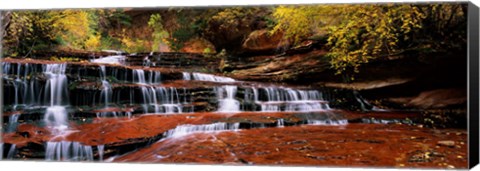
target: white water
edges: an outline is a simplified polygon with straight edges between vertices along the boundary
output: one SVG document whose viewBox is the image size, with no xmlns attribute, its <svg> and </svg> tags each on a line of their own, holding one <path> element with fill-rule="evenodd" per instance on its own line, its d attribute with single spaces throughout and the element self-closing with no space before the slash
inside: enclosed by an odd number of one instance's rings
<svg viewBox="0 0 480 171">
<path fill-rule="evenodd" d="M 10 148 L 8 153 L 7 154 L 7 159 L 13 159 L 15 154 L 16 154 L 16 145 L 14 144 L 12 144 Z"/>
<path fill-rule="evenodd" d="M 8 78 L 8 76 L 14 76 L 14 78 L 6 79 L 3 81 L 10 82 L 13 86 L 14 90 L 13 91 L 13 110 L 17 110 L 17 107 L 31 105 L 38 103 L 35 98 L 38 97 L 38 91 L 34 81 L 29 80 L 28 78 L 32 73 L 36 72 L 34 68 L 29 63 L 23 64 L 17 64 L 16 68 L 13 68 L 11 63 L 2 62 L 1 64 L 3 68 L 3 77 Z"/>
<path fill-rule="evenodd" d="M 182 73 L 183 77 L 183 80 L 191 80 L 192 78 L 191 79 L 191 74 L 188 72 L 184 72 Z"/>
<path fill-rule="evenodd" d="M 131 118 L 132 114 L 131 112 L 100 112 L 96 113 L 97 118 L 108 117 L 124 117 Z"/>
<path fill-rule="evenodd" d="M 4 143 L 2 142 L 0 142 L 0 160 L 4 159 L 3 158 L 3 157 Z"/>
<path fill-rule="evenodd" d="M 228 86 L 217 87 L 216 90 L 217 96 L 219 103 L 218 112 L 239 112 L 240 110 L 240 102 L 237 100 L 235 98 L 237 91 L 237 86 L 232 86 L 226 85 Z"/>
<path fill-rule="evenodd" d="M 86 160 L 89 161 L 93 161 L 93 151 L 91 146 L 86 146 L 81 144 L 77 142 L 62 141 L 60 142 L 47 142 L 46 152 L 45 154 L 46 160 L 51 161 L 55 160 L 60 161 L 82 161 Z"/>
<path fill-rule="evenodd" d="M 99 161 L 103 161 L 104 151 L 104 147 L 106 146 L 102 145 L 98 145 L 97 147 L 99 156 Z"/>
<path fill-rule="evenodd" d="M 277 127 L 284 127 L 285 123 L 284 124 L 284 120 L 285 119 L 281 118 L 277 120 Z"/>
<path fill-rule="evenodd" d="M 238 131 L 239 129 L 240 124 L 238 123 L 228 124 L 230 123 L 212 123 L 214 124 L 194 125 L 189 125 L 191 124 L 177 126 L 177 127 L 164 133 L 165 138 L 176 138 L 188 135 L 195 133 L 209 133 L 221 131 Z"/>
<path fill-rule="evenodd" d="M 95 59 L 90 60 L 90 62 L 96 63 L 109 64 L 117 64 L 121 65 L 125 64 L 125 61 L 126 57 L 121 55 L 116 55 L 112 56 L 109 56 L 101 58 Z"/>
<path fill-rule="evenodd" d="M 161 83 L 161 73 L 158 71 L 147 71 L 140 69 L 133 69 L 132 71 L 133 79 L 132 81 L 138 84 L 143 84 L 141 85 L 150 84 L 157 84 Z M 148 73 L 148 76 L 145 75 L 147 75 L 146 72 Z"/>
<path fill-rule="evenodd" d="M 9 117 L 9 121 L 8 122 L 9 126 L 7 130 L 8 132 L 12 132 L 15 131 L 18 123 L 18 120 L 20 116 L 20 114 L 14 114 Z"/>
<path fill-rule="evenodd" d="M 194 80 L 202 81 L 219 82 L 235 82 L 235 80 L 231 78 L 227 77 L 217 76 L 210 74 L 201 73 L 193 72 L 192 75 Z"/>
<path fill-rule="evenodd" d="M 141 86 L 140 88 L 143 100 L 142 106 L 145 113 L 149 113 L 149 112 L 170 114 L 173 113 L 183 113 L 183 107 L 181 99 L 179 94 L 176 88 L 172 87 L 166 88 L 168 87 L 158 87 L 146 86 L 149 84 L 154 84 L 161 83 L 161 73 L 158 71 L 146 71 L 149 72 L 147 79 L 146 80 L 145 71 L 140 69 L 133 70 L 133 81 Z M 187 100 L 184 98 L 184 103 Z M 153 108 L 153 110 L 149 109 Z"/>
<path fill-rule="evenodd" d="M 344 119 L 340 120 L 309 120 L 308 119 L 307 124 L 312 125 L 346 125 L 348 124 L 348 120 Z"/>
<path fill-rule="evenodd" d="M 50 106 L 52 107 L 48 107 L 44 117 L 44 121 L 48 127 L 52 128 L 56 134 L 57 135 L 58 135 L 64 132 L 68 127 L 68 114 L 65 107 L 63 106 Z"/>
<path fill-rule="evenodd" d="M 111 85 L 110 84 L 107 80 L 106 77 L 106 67 L 102 65 L 102 66 L 98 67 L 100 68 L 100 77 L 102 84 L 101 99 L 104 99 L 104 102 L 105 106 L 109 106 L 107 105 L 111 102 L 112 94 L 113 94 Z"/>
<path fill-rule="evenodd" d="M 55 134 L 61 133 L 68 128 L 68 114 L 64 105 L 68 103 L 68 98 L 67 79 L 65 73 L 66 67 L 66 63 L 62 64 L 48 64 L 44 65 L 43 73 L 47 76 L 48 79 L 45 88 L 45 95 L 46 101 L 50 101 L 49 106 L 46 111 L 44 118 L 46 125 L 54 129 Z"/>
<path fill-rule="evenodd" d="M 45 95 L 46 100 L 44 101 L 50 101 L 50 106 L 60 105 L 64 105 L 69 99 L 68 100 L 67 78 L 65 74 L 66 67 L 66 63 L 62 64 L 48 64 L 44 65 L 44 73 L 47 77 L 48 79 L 45 88 Z"/>
<path fill-rule="evenodd" d="M 329 110 L 330 108 L 325 100 L 324 102 L 320 92 L 315 90 L 296 90 L 291 88 L 275 87 L 264 87 L 258 88 L 252 87 L 245 94 L 245 101 L 250 102 L 256 104 L 260 106 L 260 111 L 265 112 L 290 111 L 305 111 L 303 112 L 316 111 Z"/>
<path fill-rule="evenodd" d="M 179 94 L 176 88 L 172 87 L 141 87 L 142 94 L 143 100 L 144 111 L 147 112 L 151 111 L 149 107 L 153 107 L 153 111 L 151 112 L 160 113 L 164 113 L 168 114 L 173 113 L 182 113 L 183 111 L 183 107 L 181 99 Z"/>
</svg>

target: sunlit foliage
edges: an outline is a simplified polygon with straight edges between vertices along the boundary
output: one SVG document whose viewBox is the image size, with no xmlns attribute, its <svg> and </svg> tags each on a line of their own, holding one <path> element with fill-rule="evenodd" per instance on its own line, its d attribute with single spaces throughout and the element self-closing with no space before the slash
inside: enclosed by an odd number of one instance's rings
<svg viewBox="0 0 480 171">
<path fill-rule="evenodd" d="M 388 55 L 396 53 L 400 50 L 397 45 L 400 39 L 408 39 L 409 33 L 416 29 L 421 28 L 421 21 L 426 16 L 420 12 L 417 6 L 409 5 L 363 5 L 329 5 L 307 6 L 296 6 L 278 7 L 273 15 L 279 21 L 273 31 L 284 30 L 287 37 L 293 37 L 296 43 L 317 32 L 325 30 L 328 34 L 328 44 L 331 48 L 328 56 L 330 57 L 332 66 L 340 73 L 349 68 L 353 68 L 356 72 L 360 64 L 368 62 L 371 59 L 384 55 Z"/>
<path fill-rule="evenodd" d="M 463 30 L 457 27 L 463 23 L 457 23 L 465 20 L 461 5 L 453 4 L 418 5 L 410 4 L 383 4 L 379 5 L 357 4 L 355 5 L 327 5 L 305 6 L 281 6 L 277 7 L 273 15 L 277 21 L 277 25 L 273 28 L 272 33 L 281 30 L 285 32 L 287 38 L 293 39 L 294 44 L 299 42 L 315 34 L 325 35 L 327 39 L 330 53 L 326 56 L 330 58 L 332 67 L 339 73 L 352 69 L 357 73 L 359 65 L 381 57 L 398 54 L 410 48 L 417 48 L 427 44 L 431 47 L 436 45 L 436 49 L 441 48 L 435 40 L 439 38 L 444 38 L 448 34 L 462 37 L 462 33 L 454 33 L 454 31 Z M 425 40 L 419 43 L 420 39 Z"/>
</svg>

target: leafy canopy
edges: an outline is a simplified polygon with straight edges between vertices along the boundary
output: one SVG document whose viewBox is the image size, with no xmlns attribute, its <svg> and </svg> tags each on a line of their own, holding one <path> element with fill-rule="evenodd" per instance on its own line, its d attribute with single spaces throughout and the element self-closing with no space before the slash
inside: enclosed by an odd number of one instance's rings
<svg viewBox="0 0 480 171">
<path fill-rule="evenodd" d="M 389 4 L 381 5 L 370 5 L 363 4 L 359 5 L 326 5 L 304 6 L 281 6 L 276 9 L 273 15 L 277 21 L 277 25 L 274 27 L 273 32 L 281 30 L 285 32 L 287 38 L 292 38 L 294 43 L 298 43 L 302 40 L 316 33 L 320 33 L 325 32 L 328 37 L 328 45 L 331 47 L 329 55 L 332 67 L 337 70 L 337 73 L 341 73 L 351 68 L 358 72 L 358 68 L 362 63 L 366 63 L 370 60 L 383 55 L 389 55 L 398 53 L 400 49 L 397 45 L 400 40 L 409 39 L 410 32 L 422 27 L 421 22 L 425 17 L 416 6 L 404 4 L 402 5 L 393 5 Z"/>
</svg>

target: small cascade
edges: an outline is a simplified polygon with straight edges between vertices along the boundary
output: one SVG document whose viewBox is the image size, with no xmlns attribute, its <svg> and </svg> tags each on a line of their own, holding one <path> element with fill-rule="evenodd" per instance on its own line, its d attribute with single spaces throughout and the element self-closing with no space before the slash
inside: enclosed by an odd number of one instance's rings
<svg viewBox="0 0 480 171">
<path fill-rule="evenodd" d="M 132 81 L 138 84 L 146 84 L 145 75 L 145 74 L 144 70 L 140 69 L 136 69 L 132 70 L 133 79 Z"/>
<path fill-rule="evenodd" d="M 245 96 L 244 98 L 245 102 L 249 102 L 254 105 L 258 105 L 260 107 L 260 111 L 265 112 L 290 111 L 319 111 L 326 110 L 330 109 L 327 102 L 323 100 L 322 96 L 320 92 L 315 90 L 296 90 L 291 88 L 275 87 L 265 87 L 257 88 L 253 87 L 246 90 Z"/>
<path fill-rule="evenodd" d="M 62 141 L 60 142 L 47 142 L 45 156 L 47 161 L 55 161 L 53 160 L 60 161 L 93 161 L 93 151 L 91 146 L 86 146 L 81 144 L 77 142 Z"/>
<path fill-rule="evenodd" d="M 147 112 L 151 111 L 157 113 L 164 113 L 168 114 L 173 113 L 183 113 L 183 107 L 182 102 L 186 102 L 185 95 L 183 101 L 177 89 L 173 87 L 166 88 L 168 87 L 141 87 L 142 92 L 144 111 Z M 153 111 L 148 109 L 153 105 Z"/>
<path fill-rule="evenodd" d="M 183 77 L 183 80 L 191 80 L 192 78 L 191 79 L 191 74 L 188 72 L 184 72 L 182 73 Z"/>
<path fill-rule="evenodd" d="M 227 77 L 217 76 L 210 74 L 201 73 L 193 72 L 192 75 L 194 80 L 202 81 L 219 82 L 235 82 L 235 80 L 231 78 Z"/>
<path fill-rule="evenodd" d="M 4 143 L 2 142 L 0 142 L 0 160 L 3 160 L 3 155 L 4 147 Z"/>
<path fill-rule="evenodd" d="M 54 129 L 58 133 L 60 133 L 68 127 L 68 114 L 64 105 L 68 105 L 68 97 L 67 78 L 65 74 L 66 67 L 66 63 L 61 64 L 48 64 L 44 65 L 43 71 L 48 79 L 46 83 L 45 90 L 45 102 L 50 101 L 49 106 L 46 111 L 44 118 L 46 125 Z"/>
<path fill-rule="evenodd" d="M 237 100 L 235 98 L 237 91 L 237 86 L 232 86 L 228 85 L 226 86 L 218 87 L 216 88 L 217 96 L 219 103 L 218 112 L 239 112 L 240 110 L 240 102 Z"/>
<path fill-rule="evenodd" d="M 284 127 L 285 123 L 284 124 L 284 120 L 285 119 L 281 118 L 277 120 L 277 127 Z"/>
<path fill-rule="evenodd" d="M 140 69 L 133 69 L 132 72 L 133 78 L 132 82 L 139 84 L 145 85 L 148 84 L 160 84 L 161 82 L 161 73 L 158 71 L 147 71 Z"/>
<path fill-rule="evenodd" d="M 112 100 L 113 92 L 110 82 L 108 81 L 106 77 L 107 77 L 106 69 L 104 65 L 103 65 L 99 67 L 100 71 L 100 79 L 102 83 L 102 89 L 100 94 L 100 98 L 103 99 L 104 107 L 107 108 L 108 108 Z M 117 117 L 117 113 L 115 112 L 99 112 L 101 113 L 97 113 L 97 117 L 111 117 L 109 116 Z"/>
<path fill-rule="evenodd" d="M 132 117 L 132 113 L 130 112 L 99 112 L 97 113 L 96 114 L 97 118 L 110 117 L 125 117 L 130 118 Z"/>
<path fill-rule="evenodd" d="M 101 65 L 103 66 L 98 67 L 100 68 L 100 78 L 102 83 L 101 98 L 102 99 L 104 100 L 104 105 L 107 107 L 111 101 L 112 95 L 113 94 L 111 85 L 110 84 L 107 80 L 106 77 L 106 71 L 105 66 Z"/>
<path fill-rule="evenodd" d="M 13 91 L 10 95 L 13 99 L 13 101 L 9 103 L 12 104 L 13 110 L 15 110 L 19 107 L 23 107 L 29 105 L 33 105 L 38 103 L 37 98 L 39 94 L 38 86 L 36 81 L 29 79 L 36 72 L 36 68 L 32 65 L 27 63 L 25 64 L 16 64 L 16 66 L 10 63 L 1 62 L 1 64 L 3 73 L 3 77 L 5 84 L 11 84 L 13 87 Z M 10 93 L 9 91 L 4 93 Z"/>
<path fill-rule="evenodd" d="M 328 120 L 309 120 L 308 119 L 307 124 L 312 125 L 346 125 L 348 124 L 348 120 L 344 119 L 336 120 L 326 119 Z"/>
<path fill-rule="evenodd" d="M 44 117 L 44 122 L 45 120 L 46 125 L 54 129 L 54 130 L 57 134 L 62 132 L 68 128 L 68 118 L 66 108 L 63 106 L 50 106 L 52 107 L 48 107 Z"/>
<path fill-rule="evenodd" d="M 16 153 L 16 146 L 17 145 L 13 144 L 10 146 L 9 152 L 8 150 L 7 157 L 5 158 L 9 159 L 13 159 Z"/>
<path fill-rule="evenodd" d="M 104 151 L 104 147 L 106 146 L 102 145 L 98 145 L 97 147 L 99 156 L 99 161 L 103 161 Z"/>
<path fill-rule="evenodd" d="M 188 135 L 195 133 L 210 133 L 220 131 L 228 131 L 226 130 L 233 131 L 238 131 L 241 124 L 237 123 L 212 123 L 214 124 L 194 125 L 188 125 L 190 124 L 177 126 L 177 127 L 164 133 L 165 138 L 176 138 Z"/>
<path fill-rule="evenodd" d="M 14 114 L 10 116 L 9 119 L 8 123 L 9 127 L 8 126 L 7 132 L 13 132 L 15 131 L 18 124 L 18 120 L 20 116 L 20 114 Z"/>
<path fill-rule="evenodd" d="M 64 64 L 48 64 L 44 65 L 44 73 L 47 77 L 48 79 L 45 88 L 45 102 L 49 101 L 51 103 L 47 104 L 51 106 L 60 105 L 67 105 L 68 99 L 67 78 L 65 74 L 66 67 L 66 63 L 62 63 Z"/>
<path fill-rule="evenodd" d="M 101 58 L 95 59 L 90 60 L 90 62 L 96 63 L 109 64 L 117 64 L 121 65 L 125 64 L 125 62 L 126 56 L 120 55 L 116 55 L 112 56 L 109 56 Z"/>
</svg>

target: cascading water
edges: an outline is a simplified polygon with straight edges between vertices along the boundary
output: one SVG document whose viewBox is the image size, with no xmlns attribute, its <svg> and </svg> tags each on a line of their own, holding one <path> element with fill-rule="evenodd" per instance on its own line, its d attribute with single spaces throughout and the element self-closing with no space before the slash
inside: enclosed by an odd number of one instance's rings
<svg viewBox="0 0 480 171">
<path fill-rule="evenodd" d="M 109 56 L 101 58 L 89 60 L 94 63 L 111 64 L 121 64 L 119 65 L 125 64 L 125 62 L 126 56 L 119 55 L 115 55 L 113 56 Z"/>
<path fill-rule="evenodd" d="M 7 154 L 7 159 L 13 159 L 15 154 L 16 154 L 16 145 L 15 144 L 11 145 L 11 146 Z"/>
<path fill-rule="evenodd" d="M 48 64 L 44 65 L 44 73 L 48 79 L 46 83 L 45 90 L 45 102 L 49 102 L 49 106 L 46 111 L 45 115 L 44 120 L 47 125 L 55 130 L 55 132 L 60 133 L 58 130 L 61 131 L 65 130 L 68 126 L 68 116 L 67 111 L 64 105 L 68 105 L 68 99 L 67 78 L 65 74 L 66 64 Z"/>
<path fill-rule="evenodd" d="M 14 114 L 9 117 L 9 121 L 8 122 L 9 126 L 7 130 L 7 132 L 11 132 L 15 131 L 18 123 L 18 120 L 20 116 L 20 114 Z"/>
<path fill-rule="evenodd" d="M 202 81 L 219 82 L 235 82 L 235 80 L 231 78 L 227 77 L 217 76 L 209 74 L 193 72 L 192 75 L 194 80 Z"/>
<path fill-rule="evenodd" d="M 329 120 L 309 120 L 308 119 L 307 124 L 312 125 L 344 125 L 348 124 L 348 120 L 344 119 L 336 120 L 327 119 Z"/>
<path fill-rule="evenodd" d="M 164 133 L 164 137 L 169 138 L 176 138 L 188 135 L 195 133 L 205 133 L 230 130 L 228 131 L 238 131 L 241 124 L 237 123 L 232 123 L 234 124 L 226 123 L 212 123 L 214 124 L 194 125 L 182 125 L 178 126 L 175 128 Z"/>
<path fill-rule="evenodd" d="M 240 110 L 240 102 L 237 100 L 235 98 L 237 90 L 237 86 L 232 86 L 228 85 L 226 86 L 218 87 L 216 88 L 217 96 L 219 103 L 218 112 L 239 112 Z"/>
<path fill-rule="evenodd" d="M 77 142 L 62 141 L 58 142 L 47 142 L 47 146 L 45 155 L 46 159 L 46 160 L 51 161 L 55 160 L 60 161 L 82 161 L 86 160 L 89 161 L 93 161 L 93 150 L 91 146 L 87 146 L 83 145 Z"/>
<path fill-rule="evenodd" d="M 50 102 L 44 117 L 45 124 L 52 129 L 54 135 L 60 135 L 65 134 L 68 127 L 68 114 L 65 106 L 69 103 L 67 84 L 67 78 L 65 74 L 66 66 L 65 62 L 64 64 L 46 64 L 44 67 L 44 73 L 48 79 L 45 88 L 45 95 L 49 94 L 51 96 L 44 96 Z M 47 160 L 93 160 L 92 150 L 90 146 L 84 146 L 77 142 L 72 142 L 63 141 L 59 142 L 47 142 L 45 156 Z"/>
<path fill-rule="evenodd" d="M 183 111 L 183 107 L 181 103 L 182 101 L 180 97 L 179 93 L 176 88 L 172 87 L 167 88 L 165 87 L 142 87 L 142 91 L 144 111 L 147 112 L 152 111 L 148 109 L 150 108 L 148 107 L 153 106 L 153 112 L 158 113 L 164 113 L 168 114 L 173 113 L 182 113 Z"/>
<path fill-rule="evenodd" d="M 311 111 L 319 111 L 326 110 L 330 109 L 327 102 L 323 100 L 322 96 L 320 92 L 315 90 L 296 90 L 291 88 L 275 87 L 263 87 L 259 88 L 253 87 L 246 90 L 244 100 L 254 105 L 260 106 L 260 111 L 265 112 L 288 111 L 302 111 L 306 112 Z"/>
<path fill-rule="evenodd" d="M 159 113 L 171 114 L 172 113 L 180 113 L 184 112 L 182 103 L 186 103 L 186 93 L 183 94 L 183 100 L 178 91 L 176 87 L 166 87 L 150 86 L 150 84 L 157 84 L 161 83 L 161 76 L 160 72 L 156 71 L 146 71 L 150 73 L 147 78 L 145 75 L 145 71 L 140 69 L 134 69 L 133 72 L 133 81 L 138 84 L 141 91 L 143 102 L 142 101 L 143 111 L 146 113 L 150 112 Z M 153 110 L 150 109 L 153 108 Z"/>
<path fill-rule="evenodd" d="M 0 160 L 4 159 L 3 158 L 4 144 L 3 142 L 0 142 Z"/>
<path fill-rule="evenodd" d="M 106 107 L 107 107 L 111 100 L 112 96 L 112 88 L 109 82 L 107 81 L 106 76 L 106 70 L 105 66 L 101 65 L 103 66 L 98 67 L 100 68 L 100 77 L 102 84 L 101 99 L 104 99 L 104 103 Z"/>
<path fill-rule="evenodd" d="M 57 138 L 45 144 L 45 156 L 46 160 L 89 161 L 96 159 L 103 160 L 105 145 L 86 146 L 78 142 L 58 138 L 76 130 L 69 130 L 69 117 L 68 112 L 72 112 L 72 119 L 77 114 L 83 112 L 90 115 L 89 111 L 78 112 L 76 108 L 80 105 L 74 103 L 75 96 L 84 97 L 94 97 L 83 100 L 81 105 L 99 107 L 95 103 L 100 101 L 99 110 L 107 111 L 114 107 L 122 107 L 121 111 L 97 113 L 97 117 L 120 116 L 129 116 L 140 113 L 165 113 L 165 114 L 190 112 L 198 111 L 215 111 L 222 113 L 248 111 L 266 112 L 289 111 L 307 112 L 314 111 L 320 111 L 329 109 L 328 103 L 323 100 L 322 93 L 316 90 L 302 90 L 291 88 L 271 86 L 261 84 L 251 88 L 250 82 L 237 81 L 232 78 L 203 73 L 177 72 L 176 71 L 163 73 L 163 84 L 161 72 L 153 69 L 132 69 L 128 67 L 101 65 L 96 68 L 89 65 L 81 69 L 69 69 L 66 74 L 67 64 L 41 64 L 44 72 L 37 72 L 47 77 L 40 77 L 39 81 L 29 80 L 35 73 L 34 67 L 24 64 L 12 65 L 3 63 L 7 76 L 16 75 L 15 80 L 8 83 L 18 98 L 10 100 L 14 106 L 33 105 L 31 104 L 42 105 L 40 112 L 46 107 L 43 120 L 46 125 Z M 227 130 L 238 131 L 241 123 L 215 123 L 203 125 L 181 125 L 164 133 L 165 137 L 172 138 L 184 136 L 189 134 L 203 132 L 208 133 Z M 320 125 L 324 124 L 339 125 L 347 124 L 345 120 L 324 120 L 315 118 L 301 124 L 309 124 Z M 214 83 L 201 83 L 199 87 L 174 87 L 178 84 L 171 84 L 180 79 L 187 81 L 202 81 Z M 263 123 L 253 126 L 258 128 L 275 126 L 282 127 L 296 124 L 291 121 L 280 118 L 273 125 Z M 79 78 L 72 82 L 72 86 L 79 82 L 80 91 L 85 91 L 89 93 L 81 94 L 69 92 L 67 74 L 71 79 Z M 91 83 L 94 76 L 101 78 L 94 80 L 97 86 L 101 81 L 102 89 L 93 89 L 83 82 Z M 10 115 L 9 123 L 16 123 L 21 114 Z M 127 112 L 123 112 L 123 107 L 128 108 Z M 30 116 L 22 115 L 22 120 Z M 92 104 L 88 99 L 96 101 Z M 70 103 L 69 95 L 73 96 Z M 14 132 L 13 128 L 7 129 Z"/>
<path fill-rule="evenodd" d="M 107 79 L 106 67 L 104 65 L 100 65 L 102 66 L 99 66 L 100 72 L 100 80 L 102 83 L 102 89 L 100 93 L 100 99 L 103 99 L 104 107 L 107 108 L 108 108 L 111 102 L 113 93 L 112 87 L 110 83 Z M 97 117 L 105 117 L 112 116 L 117 117 L 117 113 L 115 112 L 108 111 L 106 112 L 101 112 L 97 113 Z"/>
<path fill-rule="evenodd" d="M 183 79 L 184 80 L 191 80 L 192 78 L 191 79 L 191 74 L 188 72 L 184 72 L 182 73 Z"/>
<path fill-rule="evenodd" d="M 97 147 L 99 156 L 99 160 L 102 161 L 103 161 L 104 149 L 105 146 L 103 145 L 98 145 Z"/>
</svg>

